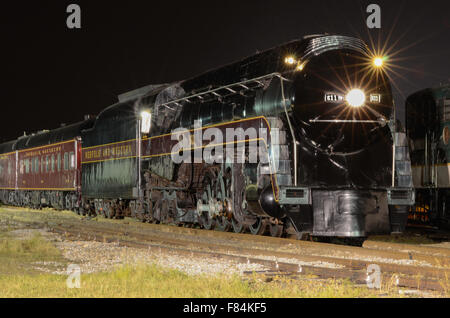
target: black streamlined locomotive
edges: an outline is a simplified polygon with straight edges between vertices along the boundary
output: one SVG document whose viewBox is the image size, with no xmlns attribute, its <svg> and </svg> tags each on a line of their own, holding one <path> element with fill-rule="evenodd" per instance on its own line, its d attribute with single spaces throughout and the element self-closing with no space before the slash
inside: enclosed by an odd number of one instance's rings
<svg viewBox="0 0 450 318">
<path fill-rule="evenodd" d="M 177 224 L 189 227 L 194 226 L 223 231 L 243 232 L 247 230 L 254 234 L 286 235 L 323 237 L 364 238 L 370 234 L 400 232 L 404 231 L 408 209 L 414 202 L 408 146 L 404 134 L 396 130 L 395 112 L 389 80 L 362 40 L 336 35 L 316 35 L 296 40 L 190 79 L 170 84 L 151 85 L 119 96 L 119 102 L 103 110 L 93 122 L 86 122 L 78 137 L 81 142 L 79 198 L 73 208 L 80 213 L 120 218 L 129 215 L 148 222 Z M 1 199 L 8 204 L 23 204 L 14 193 L 23 192 L 21 184 L 3 186 Z M 217 136 L 231 131 L 235 133 L 230 142 Z M 17 148 L 1 145 L 11 153 L 21 151 L 27 147 Z M 249 160 L 256 150 L 261 154 L 255 162 Z M 231 148 L 232 152 L 219 152 L 219 146 Z M 196 138 L 210 134 L 213 128 L 215 138 Z M 42 145 L 51 144 L 51 139 L 41 140 Z M 263 132 L 255 137 L 250 133 L 254 130 Z M 180 148 L 181 137 L 187 138 Z"/>
</svg>

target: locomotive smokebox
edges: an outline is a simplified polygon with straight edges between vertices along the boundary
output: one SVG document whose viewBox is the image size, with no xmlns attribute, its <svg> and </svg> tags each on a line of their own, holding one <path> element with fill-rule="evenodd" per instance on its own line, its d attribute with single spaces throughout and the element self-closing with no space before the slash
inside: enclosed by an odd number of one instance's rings
<svg viewBox="0 0 450 318">
<path fill-rule="evenodd" d="M 274 192 L 273 191 L 272 186 L 269 186 L 264 189 L 260 195 L 259 202 L 260 205 L 262 209 L 268 216 L 280 219 L 280 218 L 284 217 L 284 212 L 283 210 L 276 201 L 274 196 Z"/>
</svg>

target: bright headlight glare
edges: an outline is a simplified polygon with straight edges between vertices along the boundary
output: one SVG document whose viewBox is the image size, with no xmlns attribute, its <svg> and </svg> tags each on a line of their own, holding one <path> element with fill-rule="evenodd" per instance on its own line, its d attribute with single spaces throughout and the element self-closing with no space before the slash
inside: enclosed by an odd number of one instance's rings
<svg viewBox="0 0 450 318">
<path fill-rule="evenodd" d="M 289 65 L 292 65 L 296 63 L 296 60 L 294 56 L 287 56 L 285 59 L 285 63 Z"/>
<path fill-rule="evenodd" d="M 365 94 L 362 90 L 358 89 L 352 89 L 346 96 L 346 100 L 349 105 L 353 107 L 358 107 L 363 106 L 366 100 L 366 98 Z"/>
<path fill-rule="evenodd" d="M 384 65 L 384 61 L 382 57 L 377 57 L 375 58 L 374 58 L 373 62 L 374 66 L 379 68 L 383 66 Z"/>
</svg>

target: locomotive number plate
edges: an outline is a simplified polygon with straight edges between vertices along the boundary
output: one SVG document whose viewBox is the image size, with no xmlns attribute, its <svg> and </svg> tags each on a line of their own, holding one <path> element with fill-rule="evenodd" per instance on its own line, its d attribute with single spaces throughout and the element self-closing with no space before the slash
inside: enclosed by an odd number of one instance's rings
<svg viewBox="0 0 450 318">
<path fill-rule="evenodd" d="M 335 93 L 326 93 L 324 99 L 325 102 L 330 103 L 339 103 L 343 102 L 344 98 L 343 96 Z"/>
</svg>

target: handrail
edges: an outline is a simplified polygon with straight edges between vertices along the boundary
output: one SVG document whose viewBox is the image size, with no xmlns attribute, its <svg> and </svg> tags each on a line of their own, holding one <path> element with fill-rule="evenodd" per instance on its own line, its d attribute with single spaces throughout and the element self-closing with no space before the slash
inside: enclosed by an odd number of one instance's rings
<svg viewBox="0 0 450 318">
<path fill-rule="evenodd" d="M 290 81 L 283 77 L 281 73 L 275 72 L 277 73 L 273 73 L 258 77 L 252 79 L 230 84 L 206 91 L 191 95 L 171 101 L 161 104 L 155 106 L 159 107 L 163 106 L 171 109 L 168 105 L 174 105 L 181 106 L 180 103 L 183 102 L 193 102 L 190 100 L 197 98 L 202 101 L 204 100 L 204 96 L 210 94 L 219 99 L 225 97 L 225 95 L 218 94 L 220 90 L 226 90 L 232 94 L 243 93 L 241 92 L 250 90 L 254 89 L 249 87 L 245 84 L 257 83 L 259 88 L 265 85 L 260 81 L 270 78 L 278 77 L 281 80 Z M 243 89 L 237 90 L 233 89 L 239 87 Z"/>
</svg>

